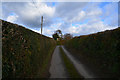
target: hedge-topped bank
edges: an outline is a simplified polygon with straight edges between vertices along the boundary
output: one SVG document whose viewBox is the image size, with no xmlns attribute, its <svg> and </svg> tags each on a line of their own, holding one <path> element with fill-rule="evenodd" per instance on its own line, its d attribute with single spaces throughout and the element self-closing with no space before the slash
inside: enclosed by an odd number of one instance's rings
<svg viewBox="0 0 120 80">
<path fill-rule="evenodd" d="M 95 34 L 86 35 L 82 36 L 76 37 L 67 42 L 66 43 L 65 45 L 67 49 L 72 52 L 72 54 L 76 56 L 80 59 L 80 58 L 84 61 L 82 62 L 86 61 L 89 64 L 93 65 L 93 67 L 96 67 L 98 71 L 102 73 L 102 75 L 110 77 L 119 77 L 120 75 L 120 26 L 119 28 L 112 30 L 108 30 L 103 32 L 99 32 Z"/>
<path fill-rule="evenodd" d="M 15 78 L 22 78 L 27 77 L 31 78 L 42 77 L 49 77 L 49 68 L 51 56 L 55 47 L 56 43 L 52 38 L 47 37 L 43 35 L 42 36 L 39 34 L 16 24 L 14 24 L 4 21 L 2 21 L 2 77 L 4 78 L 8 77 Z"/>
</svg>

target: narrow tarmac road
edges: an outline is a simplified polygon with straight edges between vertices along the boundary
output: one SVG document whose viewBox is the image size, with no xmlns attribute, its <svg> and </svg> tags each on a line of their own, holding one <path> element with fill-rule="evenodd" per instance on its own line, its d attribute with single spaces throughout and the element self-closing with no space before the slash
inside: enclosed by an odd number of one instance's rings
<svg viewBox="0 0 120 80">
<path fill-rule="evenodd" d="M 66 73 L 65 66 L 63 64 L 60 53 L 59 48 L 59 46 L 56 46 L 56 47 L 53 54 L 51 62 L 50 71 L 49 69 L 50 74 L 50 78 L 68 78 L 67 71 Z"/>
<path fill-rule="evenodd" d="M 50 78 L 69 78 L 67 73 L 68 73 L 66 70 L 64 65 L 62 64 L 64 63 L 62 59 L 60 54 L 59 47 L 62 47 L 63 50 L 67 56 L 73 64 L 76 69 L 79 73 L 79 74 L 85 78 L 99 78 L 94 75 L 93 74 L 90 70 L 90 69 L 85 66 L 82 64 L 81 63 L 80 61 L 79 61 L 70 54 L 64 47 L 65 46 L 56 46 L 56 47 L 53 54 L 51 62 L 50 70 L 49 71 L 51 75 Z"/>
</svg>

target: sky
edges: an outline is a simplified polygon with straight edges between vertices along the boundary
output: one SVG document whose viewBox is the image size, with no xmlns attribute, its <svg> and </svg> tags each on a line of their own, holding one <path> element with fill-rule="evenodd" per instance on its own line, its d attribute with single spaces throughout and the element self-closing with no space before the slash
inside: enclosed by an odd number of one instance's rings
<svg viewBox="0 0 120 80">
<path fill-rule="evenodd" d="M 69 33 L 73 35 L 73 36 L 77 36 L 90 34 L 100 32 L 102 31 L 114 29 L 118 27 L 118 3 L 116 2 L 2 2 L 2 16 L 0 16 L 0 19 L 6 20 L 6 21 L 21 25 L 32 30 L 36 32 L 41 33 L 40 25 L 41 23 L 41 16 L 43 16 L 43 35 L 45 35 L 51 37 L 54 32 L 59 29 L 61 30 L 63 34 Z M 1 9 L 0 11 L 1 13 Z"/>
</svg>

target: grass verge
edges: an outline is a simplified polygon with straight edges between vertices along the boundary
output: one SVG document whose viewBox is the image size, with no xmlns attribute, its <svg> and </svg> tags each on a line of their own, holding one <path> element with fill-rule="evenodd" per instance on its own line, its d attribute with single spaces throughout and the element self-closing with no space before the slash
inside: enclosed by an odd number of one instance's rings
<svg viewBox="0 0 120 80">
<path fill-rule="evenodd" d="M 88 35 L 81 36 L 77 37 L 75 37 L 72 39 L 68 41 L 66 41 L 65 46 L 71 53 L 72 55 L 76 56 L 77 59 L 77 56 L 79 60 L 83 61 L 84 64 L 91 65 L 91 70 L 93 67 L 93 71 L 97 72 L 98 74 L 99 75 L 103 77 L 114 78 L 115 76 L 115 78 L 120 76 L 120 27 L 117 28 L 113 30 L 108 30 L 101 32 L 96 33 Z"/>
<path fill-rule="evenodd" d="M 42 66 L 38 72 L 37 76 L 35 77 L 39 77 L 38 78 L 40 77 L 41 78 L 48 78 L 50 76 L 49 72 L 50 64 L 53 52 L 55 48 L 55 47 L 51 49 L 48 54 L 45 60 L 44 61 Z"/>
<path fill-rule="evenodd" d="M 63 61 L 64 61 L 65 66 L 69 74 L 70 78 L 83 78 L 78 72 L 72 63 L 69 59 L 65 54 L 62 48 L 60 46 L 60 52 L 62 56 Z"/>
</svg>

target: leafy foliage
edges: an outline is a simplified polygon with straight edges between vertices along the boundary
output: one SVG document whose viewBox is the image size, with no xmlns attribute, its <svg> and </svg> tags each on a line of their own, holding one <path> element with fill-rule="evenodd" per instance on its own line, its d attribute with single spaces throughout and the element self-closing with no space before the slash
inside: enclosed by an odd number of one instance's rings
<svg viewBox="0 0 120 80">
<path fill-rule="evenodd" d="M 68 33 L 64 35 L 64 40 L 69 40 L 73 38 L 74 37 L 70 34 Z"/>
<path fill-rule="evenodd" d="M 52 35 L 55 41 L 56 40 L 57 40 L 58 37 L 59 39 L 59 35 L 56 33 Z"/>
<path fill-rule="evenodd" d="M 76 37 L 75 37 L 69 41 L 65 43 L 66 48 L 70 49 L 74 51 L 77 51 L 72 55 L 76 54 L 80 57 L 81 56 L 86 57 L 83 59 L 87 58 L 86 59 L 89 63 L 94 65 L 95 66 L 100 70 L 98 71 L 105 72 L 104 74 L 109 75 L 109 76 L 112 75 L 113 77 L 117 77 L 120 76 L 120 26 L 119 28 L 112 30 L 108 30 L 104 32 L 99 32 L 95 34 L 87 35 Z"/>
<path fill-rule="evenodd" d="M 2 45 L 3 43 L 2 50 L 2 74 L 3 78 L 9 77 L 13 78 L 26 77 L 37 77 L 35 76 L 39 73 L 42 73 L 44 67 L 42 66 L 48 66 L 48 62 L 50 61 L 51 54 L 52 56 L 52 51 L 53 51 L 56 44 L 56 42 L 51 38 L 47 37 L 43 35 L 41 35 L 23 27 L 16 24 L 14 24 L 4 21 L 2 21 Z M 47 73 L 48 72 L 48 69 L 45 68 Z M 44 77 L 47 77 L 45 74 L 44 75 Z M 41 76 L 38 77 L 43 77 L 43 75 Z M 40 72 L 37 71 L 39 70 Z"/>
</svg>

